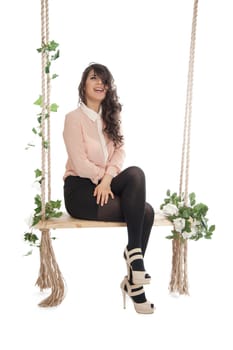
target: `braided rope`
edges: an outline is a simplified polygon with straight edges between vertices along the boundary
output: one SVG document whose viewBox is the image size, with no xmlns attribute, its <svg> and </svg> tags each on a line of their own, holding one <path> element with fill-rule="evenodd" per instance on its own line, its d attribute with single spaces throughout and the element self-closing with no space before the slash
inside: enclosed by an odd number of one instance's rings
<svg viewBox="0 0 233 350">
<path fill-rule="evenodd" d="M 187 85 L 185 112 L 184 125 L 183 138 L 181 162 L 179 193 L 180 197 L 184 191 L 184 205 L 188 206 L 188 192 L 189 178 L 190 160 L 191 126 L 192 108 L 193 86 L 194 64 L 195 53 L 196 31 L 197 24 L 198 4 L 198 0 L 194 0 L 193 14 L 192 25 L 191 37 L 190 52 Z M 173 255 L 172 260 L 172 269 L 170 285 L 169 287 L 171 292 L 178 292 L 181 294 L 188 294 L 188 284 L 187 261 L 188 244 L 186 239 L 184 242 L 179 239 L 174 239 L 172 243 L 172 251 Z"/>
<path fill-rule="evenodd" d="M 50 78 L 50 74 L 45 72 L 45 68 L 49 61 L 48 53 L 42 51 L 41 58 L 41 80 L 42 84 L 41 89 L 42 101 L 41 124 L 41 147 L 42 175 L 41 191 L 42 213 L 42 220 L 45 220 L 45 213 L 46 201 L 51 201 L 51 156 L 50 133 L 50 95 L 51 89 Z M 42 47 L 49 42 L 49 11 L 48 0 L 41 0 L 41 45 Z M 48 143 L 48 148 L 45 147 L 45 141 Z"/>
<path fill-rule="evenodd" d="M 41 55 L 41 77 L 42 101 L 41 130 L 42 148 L 41 152 L 42 172 L 41 192 L 42 212 L 41 210 L 42 217 L 42 221 L 46 219 L 46 184 L 47 186 L 47 198 L 50 202 L 51 192 L 51 169 L 50 136 L 50 92 L 51 88 L 50 83 L 50 75 L 45 71 L 46 65 L 49 61 L 48 53 L 42 50 Z M 56 260 L 51 241 L 49 229 L 42 229 L 41 232 L 40 257 L 40 269 L 38 278 L 36 283 L 40 288 L 41 290 L 49 288 L 51 289 L 51 294 L 45 299 L 41 301 L 39 305 L 43 307 L 49 307 L 59 305 L 62 301 L 64 297 L 65 291 L 64 281 L 60 270 Z M 48 0 L 41 0 L 41 47 L 49 43 L 49 9 Z M 48 141 L 48 147 L 45 147 L 45 141 Z M 45 123 L 46 113 L 47 115 L 47 123 Z M 47 177 L 46 174 L 46 164 L 47 166 Z"/>
<path fill-rule="evenodd" d="M 189 67 L 188 71 L 187 88 L 186 100 L 185 111 L 184 127 L 183 136 L 182 155 L 181 164 L 180 179 L 179 194 L 181 195 L 183 191 L 184 173 L 185 175 L 185 188 L 184 192 L 185 198 L 185 204 L 189 203 L 188 202 L 188 187 L 189 179 L 190 157 L 190 152 L 191 130 L 192 107 L 193 87 L 194 64 L 195 52 L 196 32 L 197 22 L 198 4 L 198 0 L 194 0 L 193 16 L 192 25 L 191 39 L 190 50 Z M 184 171 L 184 164 L 186 165 Z"/>
<path fill-rule="evenodd" d="M 48 116 L 47 121 L 47 139 L 48 143 L 47 158 L 47 186 L 48 194 L 47 192 L 48 200 L 49 202 L 51 199 L 51 151 L 50 132 L 50 95 L 51 91 L 50 78 L 50 74 L 46 73 L 47 81 L 47 112 Z M 46 18 L 46 40 L 47 44 L 49 41 L 49 9 L 48 0 L 45 1 L 46 10 L 46 14 L 45 12 Z M 47 64 L 49 59 L 47 56 Z"/>
<path fill-rule="evenodd" d="M 46 154 L 44 146 L 45 136 L 45 124 L 46 102 L 46 77 L 45 73 L 46 61 L 46 56 L 44 52 L 42 52 L 41 57 L 41 90 L 42 100 L 41 123 L 41 168 L 42 172 L 41 191 L 41 197 L 42 207 L 41 212 L 42 216 L 42 220 L 45 220 L 45 215 L 46 195 L 46 175 L 45 177 L 46 169 Z M 45 6 L 44 1 L 41 0 L 41 47 L 43 46 L 46 40 L 45 31 L 46 26 L 45 25 Z"/>
</svg>

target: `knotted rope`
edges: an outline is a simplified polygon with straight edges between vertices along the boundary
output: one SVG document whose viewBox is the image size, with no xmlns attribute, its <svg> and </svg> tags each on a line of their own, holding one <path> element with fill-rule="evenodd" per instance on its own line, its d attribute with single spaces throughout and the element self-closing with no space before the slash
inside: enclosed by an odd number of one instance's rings
<svg viewBox="0 0 233 350">
<path fill-rule="evenodd" d="M 42 172 L 41 191 L 41 202 L 42 210 L 41 208 L 42 221 L 46 220 L 46 202 L 49 202 L 51 198 L 51 154 L 50 125 L 50 92 L 51 88 L 50 83 L 50 74 L 46 72 L 46 66 L 48 63 L 48 56 L 44 49 L 41 53 L 41 90 L 42 100 L 41 123 L 41 168 Z M 40 257 L 40 267 L 39 276 L 36 283 L 40 288 L 42 290 L 49 288 L 51 288 L 51 295 L 42 301 L 41 301 L 39 305 L 44 307 L 55 306 L 61 303 L 64 297 L 64 281 L 55 257 L 50 236 L 50 231 L 44 228 L 41 232 Z M 41 47 L 43 47 L 49 43 L 49 11 L 48 0 L 41 0 Z"/>
<path fill-rule="evenodd" d="M 188 191 L 189 179 L 190 157 L 191 124 L 192 112 L 193 83 L 194 67 L 195 52 L 196 34 L 197 20 L 198 8 L 198 0 L 194 0 L 193 14 L 190 49 L 189 63 L 187 85 L 185 112 L 184 124 L 183 139 L 181 163 L 179 193 L 180 197 L 184 193 L 184 205 L 187 206 L 188 204 Z M 188 289 L 187 266 L 187 251 L 188 247 L 187 240 L 182 240 L 182 238 L 174 239 L 172 243 L 172 255 L 173 253 L 172 262 L 172 268 L 170 286 L 170 291 L 181 294 L 189 294 Z"/>
</svg>

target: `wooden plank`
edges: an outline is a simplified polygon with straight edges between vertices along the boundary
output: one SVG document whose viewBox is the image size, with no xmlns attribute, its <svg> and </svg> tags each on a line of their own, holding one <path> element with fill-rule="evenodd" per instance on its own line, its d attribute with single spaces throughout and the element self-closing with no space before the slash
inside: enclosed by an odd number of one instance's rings
<svg viewBox="0 0 233 350">
<path fill-rule="evenodd" d="M 48 220 L 42 222 L 42 221 L 37 224 L 38 225 L 33 226 L 38 229 L 52 229 L 79 228 L 89 228 L 94 227 L 92 228 L 105 227 L 123 227 L 127 225 L 123 222 L 113 222 L 99 221 L 89 220 L 77 219 L 73 218 L 64 212 L 61 217 L 57 218 L 52 218 Z M 161 213 L 156 211 L 155 215 L 154 226 L 171 226 L 171 222 Z"/>
</svg>

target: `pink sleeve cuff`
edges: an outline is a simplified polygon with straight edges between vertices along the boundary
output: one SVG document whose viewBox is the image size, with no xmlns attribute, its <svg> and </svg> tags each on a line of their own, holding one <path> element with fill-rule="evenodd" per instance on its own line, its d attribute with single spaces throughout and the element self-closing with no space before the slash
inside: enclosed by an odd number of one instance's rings
<svg viewBox="0 0 233 350">
<path fill-rule="evenodd" d="M 114 166 L 109 166 L 106 171 L 106 174 L 111 175 L 113 177 L 115 177 L 119 172 L 118 168 Z"/>
<path fill-rule="evenodd" d="M 100 179 L 102 179 L 102 176 L 103 178 L 105 172 L 103 168 L 99 168 L 99 171 L 97 176 L 93 178 L 91 178 L 91 181 L 95 184 L 97 185 Z"/>
</svg>

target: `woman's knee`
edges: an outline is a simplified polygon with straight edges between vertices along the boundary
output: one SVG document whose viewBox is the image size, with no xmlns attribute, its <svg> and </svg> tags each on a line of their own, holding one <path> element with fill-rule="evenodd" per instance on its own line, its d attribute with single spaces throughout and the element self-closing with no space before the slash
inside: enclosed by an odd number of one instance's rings
<svg viewBox="0 0 233 350">
<path fill-rule="evenodd" d="M 126 170 L 128 174 L 128 176 L 129 176 L 136 181 L 140 181 L 141 183 L 141 181 L 145 182 L 145 176 L 144 172 L 140 167 L 136 166 L 131 166 L 126 169 Z"/>
<path fill-rule="evenodd" d="M 144 219 L 148 222 L 154 223 L 152 222 L 154 222 L 154 218 L 155 214 L 153 207 L 148 203 L 146 203 L 145 206 L 145 212 Z"/>
</svg>

